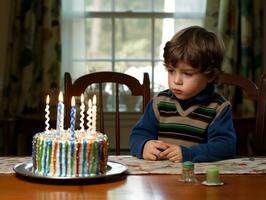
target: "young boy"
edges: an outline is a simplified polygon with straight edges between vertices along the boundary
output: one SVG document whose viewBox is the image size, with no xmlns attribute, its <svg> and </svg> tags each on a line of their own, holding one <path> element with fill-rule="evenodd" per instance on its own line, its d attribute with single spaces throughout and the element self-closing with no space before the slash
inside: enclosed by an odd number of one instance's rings
<svg viewBox="0 0 266 200">
<path fill-rule="evenodd" d="M 224 48 L 223 43 L 219 40 L 215 34 L 197 26 L 193 26 L 184 29 L 177 33 L 171 40 L 167 42 L 164 48 L 164 62 L 168 75 L 168 81 L 169 89 L 161 92 L 150 101 L 143 115 L 132 130 L 129 141 L 130 149 L 132 155 L 149 160 L 155 160 L 168 159 L 174 162 L 181 162 L 190 160 L 194 162 L 215 161 L 225 159 L 233 158 L 235 154 L 236 144 L 236 136 L 233 125 L 231 113 L 231 104 L 215 91 L 214 83 L 218 78 L 221 68 Z M 178 139 L 178 144 L 159 140 L 158 136 L 173 136 Z"/>
</svg>

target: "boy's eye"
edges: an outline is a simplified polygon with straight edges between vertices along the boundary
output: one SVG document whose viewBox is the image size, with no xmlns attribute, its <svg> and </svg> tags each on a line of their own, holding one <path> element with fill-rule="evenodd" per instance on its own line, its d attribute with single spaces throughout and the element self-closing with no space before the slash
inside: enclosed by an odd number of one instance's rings
<svg viewBox="0 0 266 200">
<path fill-rule="evenodd" d="M 194 74 L 191 72 L 184 72 L 184 75 L 188 76 L 192 76 Z"/>
<path fill-rule="evenodd" d="M 167 68 L 168 73 L 173 73 L 175 71 L 173 69 Z"/>
</svg>

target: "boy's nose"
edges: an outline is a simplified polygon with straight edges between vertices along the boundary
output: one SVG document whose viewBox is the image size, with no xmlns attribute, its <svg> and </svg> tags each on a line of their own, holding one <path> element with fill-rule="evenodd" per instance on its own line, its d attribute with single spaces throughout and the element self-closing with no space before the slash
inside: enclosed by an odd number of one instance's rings
<svg viewBox="0 0 266 200">
<path fill-rule="evenodd" d="M 175 84 L 180 85 L 182 85 L 183 82 L 181 76 L 180 75 L 176 75 L 175 78 Z"/>
</svg>

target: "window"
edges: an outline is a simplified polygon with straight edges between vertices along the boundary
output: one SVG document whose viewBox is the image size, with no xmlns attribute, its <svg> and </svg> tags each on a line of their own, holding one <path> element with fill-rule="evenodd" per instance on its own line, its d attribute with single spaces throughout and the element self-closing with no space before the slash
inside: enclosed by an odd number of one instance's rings
<svg viewBox="0 0 266 200">
<path fill-rule="evenodd" d="M 69 71 L 74 79 L 84 74 L 99 71 L 114 71 L 126 73 L 134 76 L 138 78 L 141 83 L 143 80 L 143 72 L 149 72 L 151 83 L 151 88 L 154 93 L 167 88 L 167 74 L 162 63 L 163 48 L 166 41 L 170 40 L 174 33 L 183 28 L 192 25 L 198 25 L 202 26 L 205 13 L 206 0 L 126 0 L 70 0 L 62 2 L 62 78 L 64 72 Z"/>
</svg>

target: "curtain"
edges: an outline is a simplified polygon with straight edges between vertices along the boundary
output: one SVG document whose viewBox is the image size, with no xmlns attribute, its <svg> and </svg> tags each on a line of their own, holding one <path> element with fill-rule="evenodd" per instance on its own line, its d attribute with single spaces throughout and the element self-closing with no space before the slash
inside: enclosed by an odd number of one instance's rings
<svg viewBox="0 0 266 200">
<path fill-rule="evenodd" d="M 226 51 L 225 60 L 223 66 L 223 71 L 240 74 L 258 83 L 259 83 L 261 72 L 263 71 L 262 64 L 262 24 L 263 4 L 263 0 L 238 0 L 234 1 L 226 0 L 208 0 L 207 4 L 205 26 L 206 27 L 215 31 L 222 37 L 225 43 Z"/>
<path fill-rule="evenodd" d="M 76 78 L 87 73 L 86 63 L 82 62 L 74 63 L 73 60 L 84 59 L 86 59 L 86 35 L 85 22 L 86 24 L 85 15 L 85 0 L 69 0 L 62 2 L 62 8 L 61 19 L 62 27 L 61 25 L 62 51 L 62 72 L 67 72 L 71 73 L 72 78 L 76 79 Z M 92 35 L 95 38 L 89 38 L 90 41 L 98 40 L 99 34 L 96 33 Z M 92 2 L 98 4 L 101 2 L 98 0 Z M 60 78 L 63 80 L 63 77 Z M 99 28 L 99 26 L 96 27 Z"/>
<path fill-rule="evenodd" d="M 263 71 L 262 60 L 262 32 L 263 0 L 208 0 L 207 3 L 205 23 L 205 27 L 215 31 L 224 41 L 226 50 L 225 53 L 225 58 L 223 63 L 222 70 L 225 72 L 240 74 L 254 81 L 259 85 L 260 83 L 261 75 Z M 229 92 L 233 102 L 233 109 L 246 113 L 254 112 L 254 106 L 252 102 L 246 98 L 236 89 L 231 88 Z"/>
<path fill-rule="evenodd" d="M 8 44 L 7 55 L 7 66 L 4 70 L 3 76 L 4 84 L 2 92 L 2 108 L 0 112 L 1 116 L 10 117 L 24 113 L 35 112 L 40 112 L 40 108 L 44 107 L 46 93 L 57 93 L 59 88 L 61 51 L 60 36 L 60 0 L 45 0 L 41 1 L 31 0 L 15 0 L 10 3 L 11 7 Z"/>
</svg>

